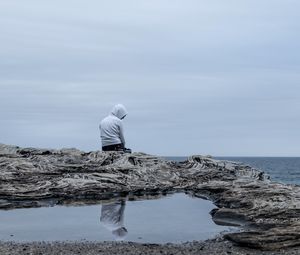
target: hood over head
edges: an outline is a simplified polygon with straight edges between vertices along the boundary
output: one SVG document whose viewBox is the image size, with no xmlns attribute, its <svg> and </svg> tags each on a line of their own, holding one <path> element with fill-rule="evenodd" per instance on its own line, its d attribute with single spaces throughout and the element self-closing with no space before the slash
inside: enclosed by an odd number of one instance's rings
<svg viewBox="0 0 300 255">
<path fill-rule="evenodd" d="M 125 105 L 119 104 L 118 104 L 114 106 L 111 112 L 111 114 L 112 114 L 120 119 L 121 119 L 127 115 L 127 111 L 125 107 L 123 106 Z"/>
</svg>

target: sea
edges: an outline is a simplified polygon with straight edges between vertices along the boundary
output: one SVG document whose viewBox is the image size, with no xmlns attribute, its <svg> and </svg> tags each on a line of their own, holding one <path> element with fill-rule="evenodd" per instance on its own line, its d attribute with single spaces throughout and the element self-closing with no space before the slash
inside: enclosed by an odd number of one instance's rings
<svg viewBox="0 0 300 255">
<path fill-rule="evenodd" d="M 232 161 L 236 162 L 240 162 L 262 171 L 269 175 L 272 181 L 279 182 L 287 184 L 293 184 L 300 185 L 300 157 L 214 157 L 215 159 Z M 169 160 L 179 161 L 183 161 L 187 159 L 187 157 L 165 157 Z"/>
</svg>

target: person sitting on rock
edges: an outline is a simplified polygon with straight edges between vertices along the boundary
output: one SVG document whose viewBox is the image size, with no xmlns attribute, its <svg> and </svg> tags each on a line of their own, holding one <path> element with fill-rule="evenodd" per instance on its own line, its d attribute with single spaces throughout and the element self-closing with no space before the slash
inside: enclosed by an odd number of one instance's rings
<svg viewBox="0 0 300 255">
<path fill-rule="evenodd" d="M 121 104 L 116 104 L 113 108 L 110 114 L 101 121 L 100 126 L 101 137 L 102 145 L 102 150 L 105 151 L 122 151 L 131 153 L 131 150 L 125 148 L 125 142 L 123 126 L 122 121 L 126 116 L 127 115 L 127 111 L 125 107 Z"/>
</svg>

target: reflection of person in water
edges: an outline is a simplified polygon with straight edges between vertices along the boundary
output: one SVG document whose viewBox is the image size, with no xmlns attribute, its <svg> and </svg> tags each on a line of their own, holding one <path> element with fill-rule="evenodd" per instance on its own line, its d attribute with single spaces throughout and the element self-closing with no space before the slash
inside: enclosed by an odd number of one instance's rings
<svg viewBox="0 0 300 255">
<path fill-rule="evenodd" d="M 126 203 L 125 200 L 121 200 L 106 204 L 102 204 L 101 212 L 100 221 L 104 227 L 110 231 L 111 231 L 115 238 L 115 240 L 120 241 L 124 240 L 126 235 L 128 231 L 127 230 L 124 226 L 124 215 L 125 207 Z"/>
</svg>

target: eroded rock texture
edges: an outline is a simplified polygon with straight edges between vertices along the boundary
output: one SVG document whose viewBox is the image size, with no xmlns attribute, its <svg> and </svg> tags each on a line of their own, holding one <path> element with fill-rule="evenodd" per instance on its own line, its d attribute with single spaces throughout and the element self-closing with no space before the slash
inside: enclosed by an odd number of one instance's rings
<svg viewBox="0 0 300 255">
<path fill-rule="evenodd" d="M 185 191 L 200 197 L 204 196 L 213 201 L 219 207 L 211 212 L 213 219 L 217 224 L 242 226 L 242 232 L 224 235 L 226 238 L 238 244 L 261 249 L 276 249 L 300 245 L 300 187 L 270 182 L 262 172 L 238 163 L 216 160 L 209 157 L 197 156 L 191 156 L 187 161 L 179 162 L 167 161 L 157 157 L 141 153 L 128 154 L 112 152 L 84 152 L 74 149 L 51 150 L 30 148 L 22 148 L 0 144 L 0 209 L 9 209 L 21 207 L 34 207 L 52 204 L 87 202 L 108 198 L 118 194 L 129 194 L 138 195 Z"/>
</svg>

